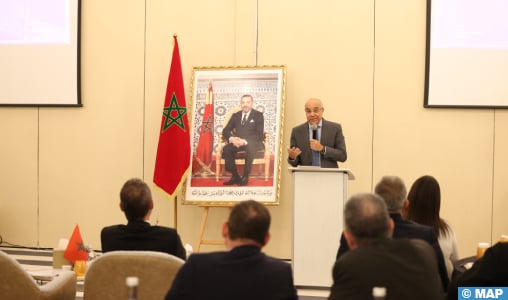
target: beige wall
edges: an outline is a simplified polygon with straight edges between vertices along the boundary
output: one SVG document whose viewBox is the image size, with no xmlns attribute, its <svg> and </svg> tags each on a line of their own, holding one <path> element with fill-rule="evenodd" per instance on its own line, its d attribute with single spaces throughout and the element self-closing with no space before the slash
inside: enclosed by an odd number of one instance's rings
<svg viewBox="0 0 508 300">
<path fill-rule="evenodd" d="M 456 230 L 461 256 L 472 255 L 477 241 L 496 241 L 502 233 L 508 233 L 508 219 L 503 216 L 508 209 L 508 185 L 503 182 L 508 174 L 508 111 L 492 109 L 423 109 L 425 38 L 425 1 L 388 0 L 384 1 L 324 0 L 318 1 L 271 0 L 111 1 L 82 0 L 82 84 L 83 108 L 24 108 L 0 107 L 0 235 L 10 243 L 28 246 L 54 247 L 59 237 L 69 237 L 74 224 L 78 223 L 86 243 L 100 249 L 99 231 L 104 226 L 125 221 L 118 207 L 118 192 L 124 181 L 131 177 L 141 177 L 151 183 L 163 101 L 171 57 L 173 34 L 178 34 L 185 84 L 190 100 L 190 79 L 193 66 L 285 65 L 287 69 L 286 102 L 283 131 L 286 148 L 291 128 L 304 121 L 303 104 L 310 96 L 321 97 L 325 104 L 325 118 L 340 122 L 344 128 L 349 156 L 343 167 L 351 169 L 357 177 L 350 184 L 350 194 L 367 191 L 385 174 L 400 175 L 409 187 L 416 178 L 425 174 L 433 175 L 442 183 L 442 214 Z M 273 218 L 272 239 L 266 250 L 271 255 L 290 259 L 292 211 L 290 177 L 284 160 L 282 166 L 280 207 L 270 207 Z M 203 208 L 177 204 L 178 229 L 184 241 L 195 246 Z M 154 190 L 156 207 L 151 220 L 163 225 L 173 226 L 175 212 L 173 203 Z M 206 232 L 207 238 L 220 238 L 220 226 L 227 214 L 226 208 L 211 211 Z M 204 252 L 221 248 L 213 246 L 203 246 Z"/>
</svg>

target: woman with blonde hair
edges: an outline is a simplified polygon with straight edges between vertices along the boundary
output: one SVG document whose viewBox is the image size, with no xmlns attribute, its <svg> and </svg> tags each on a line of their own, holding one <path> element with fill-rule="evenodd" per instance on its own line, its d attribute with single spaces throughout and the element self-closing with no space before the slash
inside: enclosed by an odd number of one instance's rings
<svg viewBox="0 0 508 300">
<path fill-rule="evenodd" d="M 404 215 L 406 219 L 411 220 L 420 224 L 429 226 L 433 228 L 438 239 L 444 257 L 449 279 L 453 270 L 453 264 L 458 258 L 458 253 L 456 237 L 454 232 L 447 222 L 440 217 L 440 206 L 441 202 L 440 187 L 438 181 L 432 176 L 426 175 L 417 179 L 412 185 L 408 194 L 408 198 L 409 204 Z"/>
</svg>

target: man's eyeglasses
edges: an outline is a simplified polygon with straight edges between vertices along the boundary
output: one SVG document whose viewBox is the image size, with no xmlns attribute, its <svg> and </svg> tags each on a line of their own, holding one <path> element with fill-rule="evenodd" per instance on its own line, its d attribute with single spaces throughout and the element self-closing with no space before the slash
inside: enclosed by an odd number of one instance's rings
<svg viewBox="0 0 508 300">
<path fill-rule="evenodd" d="M 309 109 L 305 109 L 306 114 L 310 114 L 312 113 L 317 114 L 321 112 L 322 110 L 322 108 L 315 108 L 311 110 Z"/>
</svg>

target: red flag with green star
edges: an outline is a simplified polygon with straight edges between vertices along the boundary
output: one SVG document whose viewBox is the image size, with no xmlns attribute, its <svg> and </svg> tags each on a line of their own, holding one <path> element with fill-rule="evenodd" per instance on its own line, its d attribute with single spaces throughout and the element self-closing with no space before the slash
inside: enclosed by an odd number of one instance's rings
<svg viewBox="0 0 508 300">
<path fill-rule="evenodd" d="M 197 162 L 201 167 L 200 172 L 209 173 L 215 173 L 210 170 L 210 166 L 212 162 L 213 141 L 214 125 L 214 103 L 213 88 L 211 80 L 209 83 L 208 91 L 205 98 L 205 103 L 202 123 L 200 131 L 199 140 L 197 148 L 195 157 Z"/>
<path fill-rule="evenodd" d="M 179 50 L 176 36 L 174 36 L 174 46 L 165 99 L 162 118 L 154 171 L 154 183 L 168 194 L 172 200 L 181 187 L 184 181 L 190 165 L 190 138 L 188 118 Z"/>
</svg>

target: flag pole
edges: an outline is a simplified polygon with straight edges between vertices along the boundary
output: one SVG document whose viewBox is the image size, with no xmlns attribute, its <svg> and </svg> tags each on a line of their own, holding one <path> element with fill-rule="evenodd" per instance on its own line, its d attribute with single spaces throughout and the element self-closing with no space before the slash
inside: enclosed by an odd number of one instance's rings
<svg viewBox="0 0 508 300">
<path fill-rule="evenodd" d="M 174 202 L 174 229 L 178 231 L 177 224 L 177 209 L 178 195 L 179 190 L 175 195 Z M 177 34 L 175 33 L 173 33 L 173 46 L 174 48 L 175 40 L 177 38 Z"/>
<path fill-rule="evenodd" d="M 178 230 L 177 225 L 178 227 L 177 218 L 178 214 L 177 213 L 177 206 L 178 198 L 179 198 L 177 194 L 174 199 L 174 226 L 175 230 L 179 231 Z"/>
</svg>

